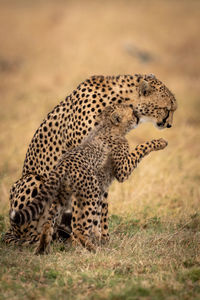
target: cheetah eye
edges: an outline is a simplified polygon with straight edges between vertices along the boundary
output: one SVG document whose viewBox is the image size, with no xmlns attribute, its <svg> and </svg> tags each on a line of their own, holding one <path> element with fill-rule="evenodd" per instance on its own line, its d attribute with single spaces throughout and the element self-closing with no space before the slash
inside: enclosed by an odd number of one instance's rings
<svg viewBox="0 0 200 300">
<path fill-rule="evenodd" d="M 170 110 L 165 107 L 163 110 L 166 115 L 169 115 Z"/>
<path fill-rule="evenodd" d="M 113 124 L 118 125 L 120 124 L 118 123 L 120 123 L 122 119 L 121 116 L 118 115 L 118 114 L 114 112 L 111 116 L 111 120 Z"/>
</svg>

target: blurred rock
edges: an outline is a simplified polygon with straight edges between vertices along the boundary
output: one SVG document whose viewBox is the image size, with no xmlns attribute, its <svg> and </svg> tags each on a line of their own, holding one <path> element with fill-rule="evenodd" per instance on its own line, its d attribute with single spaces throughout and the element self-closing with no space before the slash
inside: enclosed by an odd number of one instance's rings
<svg viewBox="0 0 200 300">
<path fill-rule="evenodd" d="M 6 72 L 17 71 L 15 70 L 19 69 L 20 65 L 21 65 L 21 61 L 18 59 L 11 61 L 13 60 L 8 60 L 4 58 L 1 58 L 0 56 L 0 72 Z"/>
<path fill-rule="evenodd" d="M 154 60 L 154 58 L 152 54 L 147 51 L 141 49 L 132 43 L 128 42 L 125 42 L 123 45 L 123 49 L 126 53 L 135 58 L 139 60 L 144 63 L 147 63 Z"/>
</svg>

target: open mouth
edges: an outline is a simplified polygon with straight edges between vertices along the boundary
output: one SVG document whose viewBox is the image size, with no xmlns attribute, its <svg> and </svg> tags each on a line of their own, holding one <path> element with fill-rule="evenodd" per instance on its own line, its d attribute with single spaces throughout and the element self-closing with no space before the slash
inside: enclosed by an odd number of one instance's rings
<svg viewBox="0 0 200 300">
<path fill-rule="evenodd" d="M 162 126 L 163 128 L 165 124 L 163 122 L 161 123 L 156 123 L 158 127 L 162 128 Z"/>
<path fill-rule="evenodd" d="M 158 128 L 160 128 L 161 129 L 166 127 L 169 128 L 171 127 L 171 125 L 167 123 L 167 120 L 169 116 L 169 111 L 168 111 L 166 116 L 163 120 L 162 122 L 158 122 L 157 124 Z"/>
<path fill-rule="evenodd" d="M 160 129 L 166 128 L 170 128 L 173 127 L 169 124 L 165 125 L 167 124 L 163 122 L 161 123 L 156 123 L 157 127 Z"/>
<path fill-rule="evenodd" d="M 157 128 L 162 129 L 163 129 L 167 126 L 164 125 L 166 124 L 162 122 L 163 123 L 156 123 L 157 127 Z"/>
</svg>

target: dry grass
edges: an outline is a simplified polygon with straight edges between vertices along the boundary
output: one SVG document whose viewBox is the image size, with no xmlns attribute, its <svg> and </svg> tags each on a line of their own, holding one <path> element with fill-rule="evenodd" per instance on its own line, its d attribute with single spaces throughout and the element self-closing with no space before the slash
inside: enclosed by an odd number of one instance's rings
<svg viewBox="0 0 200 300">
<path fill-rule="evenodd" d="M 199 166 L 200 140 L 200 61 L 198 56 L 200 52 L 200 1 L 157 1 L 119 1 L 80 1 L 40 1 L 0 1 L 0 82 L 1 100 L 0 123 L 1 132 L 0 139 L 1 158 L 0 163 L 0 231 L 4 233 L 8 226 L 9 190 L 12 183 L 20 176 L 27 147 L 30 140 L 41 121 L 50 109 L 75 88 L 78 83 L 93 74 L 153 73 L 167 84 L 177 97 L 179 108 L 175 114 L 174 125 L 171 130 L 159 131 L 147 123 L 131 133 L 128 139 L 133 148 L 139 142 L 158 137 L 166 138 L 170 145 L 162 152 L 154 153 L 145 159 L 127 182 L 123 184 L 113 183 L 110 193 L 110 220 L 111 240 L 109 245 L 98 250 L 96 254 L 89 253 L 83 249 L 73 249 L 70 245 L 54 244 L 51 256 L 35 257 L 30 249 L 22 249 L 0 245 L 0 299 L 141 299 L 200 299 L 200 212 L 199 208 L 200 194 L 200 170 Z"/>
</svg>

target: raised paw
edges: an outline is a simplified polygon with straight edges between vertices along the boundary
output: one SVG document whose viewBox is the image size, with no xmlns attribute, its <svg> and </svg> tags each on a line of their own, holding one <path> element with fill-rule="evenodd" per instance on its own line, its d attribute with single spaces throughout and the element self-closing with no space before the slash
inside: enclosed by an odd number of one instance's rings
<svg viewBox="0 0 200 300">
<path fill-rule="evenodd" d="M 168 144 L 168 142 L 162 138 L 159 139 L 151 141 L 153 142 L 155 146 L 155 150 L 161 150 L 165 148 Z"/>
</svg>

